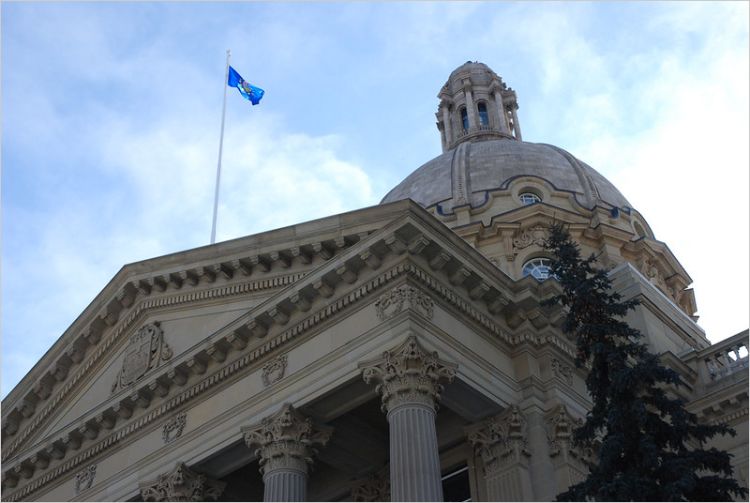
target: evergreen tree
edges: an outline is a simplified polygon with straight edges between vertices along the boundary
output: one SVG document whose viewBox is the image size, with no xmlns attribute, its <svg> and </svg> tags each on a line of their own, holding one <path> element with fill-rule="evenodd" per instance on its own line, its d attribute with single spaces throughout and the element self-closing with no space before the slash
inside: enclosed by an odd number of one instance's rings
<svg viewBox="0 0 750 503">
<path fill-rule="evenodd" d="M 661 364 L 657 355 L 650 353 L 641 339 L 643 335 L 623 321 L 623 317 L 638 304 L 636 300 L 622 301 L 620 295 L 611 290 L 611 282 L 606 271 L 595 266 L 596 256 L 582 260 L 579 247 L 561 224 L 554 224 L 544 247 L 555 255 L 550 270 L 562 287 L 562 293 L 547 301 L 547 305 L 560 304 L 568 309 L 562 331 L 575 336 L 577 343 L 576 366 L 591 366 L 586 382 L 593 404 L 584 424 L 574 432 L 574 444 L 583 447 L 597 444 L 598 460 L 585 480 L 572 486 L 556 498 L 561 501 L 728 501 L 734 496 L 745 498 L 748 492 L 733 479 L 729 454 L 714 448 L 703 448 L 704 442 L 718 434 L 736 434 L 729 426 L 699 424 L 695 415 L 685 409 L 684 402 L 667 391 L 669 387 L 682 385 L 679 374 Z"/>
</svg>

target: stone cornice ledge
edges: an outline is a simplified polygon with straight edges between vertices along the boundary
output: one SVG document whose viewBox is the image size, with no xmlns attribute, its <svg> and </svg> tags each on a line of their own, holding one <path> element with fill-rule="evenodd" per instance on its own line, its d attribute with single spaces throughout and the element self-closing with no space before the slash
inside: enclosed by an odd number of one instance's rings
<svg viewBox="0 0 750 503">
<path fill-rule="evenodd" d="M 59 340 L 71 340 L 64 348 L 57 342 L 3 402 L 3 408 L 10 411 L 3 414 L 3 461 L 12 455 L 27 437 L 74 388 L 77 383 L 120 338 L 126 327 L 140 314 L 143 303 L 150 306 L 161 303 L 164 295 L 181 292 L 170 297 L 178 303 L 200 300 L 209 291 L 216 297 L 230 296 L 237 285 L 230 283 L 208 290 L 199 288 L 207 283 L 214 283 L 221 275 L 228 281 L 261 272 L 269 274 L 267 278 L 240 284 L 255 290 L 280 287 L 301 278 L 307 270 L 281 276 L 290 282 L 270 274 L 290 267 L 294 258 L 307 265 L 315 254 L 326 260 L 367 236 L 367 231 L 276 250 L 271 250 L 253 255 L 216 262 L 154 275 L 127 276 L 116 282 L 130 266 L 125 266 Z M 32 418 L 34 422 L 17 435 L 20 426 Z M 115 292 L 114 284 L 121 284 L 120 290 Z M 92 308 L 98 301 L 99 311 Z M 42 404 L 46 405 L 40 414 L 39 409 Z M 183 287 L 191 287 L 189 293 Z M 143 299 L 158 299 L 153 302 Z M 151 259 L 158 262 L 164 259 Z"/>
<path fill-rule="evenodd" d="M 506 304 L 496 300 L 505 298 L 501 293 L 477 276 L 475 269 L 448 253 L 445 249 L 414 226 L 415 222 L 407 220 L 399 227 L 370 238 L 363 245 L 368 248 L 346 252 L 333 264 L 326 264 L 304 278 L 302 287 L 288 288 L 208 339 L 202 349 L 168 368 L 167 372 L 148 383 L 144 383 L 120 402 L 101 411 L 61 438 L 52 442 L 41 451 L 48 461 L 50 457 L 65 458 L 69 444 L 77 450 L 86 437 L 95 438 L 100 431 L 112 430 L 118 417 L 128 419 L 136 408 L 148 409 L 152 404 L 154 409 L 113 434 L 4 498 L 10 500 L 23 498 L 40 487 L 121 441 L 125 437 L 228 378 L 282 344 L 326 320 L 348 305 L 359 300 L 397 276 L 408 273 L 418 279 L 445 300 L 467 314 L 501 340 L 510 341 L 509 337 L 500 326 L 455 293 L 456 287 L 464 287 L 469 297 L 477 301 L 483 300 L 491 314 L 498 314 Z M 403 262 L 331 303 L 255 348 L 247 348 L 251 336 L 262 339 L 287 324 L 294 312 L 305 313 L 317 297 L 332 297 L 337 285 L 356 282 L 359 271 L 366 266 L 377 270 L 385 255 L 391 252 L 401 255 L 408 251 L 412 255 L 423 255 L 433 270 L 442 272 L 455 287 L 447 288 L 411 262 Z M 157 407 L 154 398 L 168 395 L 171 385 L 184 386 L 190 374 L 203 375 L 211 361 L 223 364 L 231 350 L 249 352 Z M 31 463 L 36 454 L 3 472 L 5 482 L 17 483 L 19 477 L 28 478 L 38 466 Z M 454 268 L 444 268 L 451 261 L 455 261 Z"/>
</svg>

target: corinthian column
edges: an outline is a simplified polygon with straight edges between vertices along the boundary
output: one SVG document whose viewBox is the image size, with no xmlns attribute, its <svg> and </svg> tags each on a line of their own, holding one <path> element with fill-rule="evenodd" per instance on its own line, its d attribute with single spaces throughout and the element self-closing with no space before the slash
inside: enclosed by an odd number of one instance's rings
<svg viewBox="0 0 750 503">
<path fill-rule="evenodd" d="M 517 406 L 511 406 L 502 413 L 466 430 L 469 441 L 473 444 L 476 454 L 481 457 L 484 467 L 484 476 L 487 489 L 488 501 L 530 501 L 534 499 L 532 494 L 528 462 L 529 453 L 527 447 L 526 421 Z"/>
<path fill-rule="evenodd" d="M 205 475 L 195 472 L 182 463 L 177 463 L 174 469 L 169 472 L 158 476 L 156 480 L 139 484 L 142 501 L 173 501 L 177 502 L 198 501 L 217 501 L 226 486 L 225 482 L 210 479 Z"/>
<path fill-rule="evenodd" d="M 392 501 L 443 501 L 443 496 L 435 420 L 437 405 L 443 387 L 440 382 L 449 382 L 454 378 L 457 365 L 440 360 L 435 352 L 429 353 L 418 343 L 416 337 L 411 336 L 400 346 L 390 351 L 386 351 L 381 359 L 359 364 L 366 383 L 377 383 L 376 391 L 382 396 L 382 410 L 387 413 L 390 436 L 390 480 Z"/>
<path fill-rule="evenodd" d="M 313 456 L 317 452 L 313 445 L 325 445 L 329 439 L 333 428 L 322 426 L 314 426 L 311 420 L 303 416 L 290 405 L 286 403 L 280 411 L 255 425 L 241 428 L 247 447 L 258 446 L 256 452 L 259 456 L 264 485 L 264 501 L 305 501 L 307 494 L 308 465 L 313 463 Z"/>
</svg>

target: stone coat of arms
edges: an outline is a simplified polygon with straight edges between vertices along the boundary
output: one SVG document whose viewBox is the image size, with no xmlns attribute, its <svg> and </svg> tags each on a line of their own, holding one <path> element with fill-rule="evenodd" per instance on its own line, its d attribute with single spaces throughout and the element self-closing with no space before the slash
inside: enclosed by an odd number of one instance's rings
<svg viewBox="0 0 750 503">
<path fill-rule="evenodd" d="M 172 350 L 164 340 L 163 333 L 159 321 L 144 326 L 132 336 L 123 358 L 122 366 L 112 387 L 112 392 L 125 388 L 138 380 L 148 371 L 156 366 L 162 361 L 170 359 L 172 355 Z"/>
</svg>

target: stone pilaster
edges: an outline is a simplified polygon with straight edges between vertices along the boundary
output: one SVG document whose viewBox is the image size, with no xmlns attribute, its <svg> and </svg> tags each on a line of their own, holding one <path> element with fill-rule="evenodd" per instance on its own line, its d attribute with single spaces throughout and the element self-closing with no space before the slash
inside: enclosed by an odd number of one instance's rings
<svg viewBox="0 0 750 503">
<path fill-rule="evenodd" d="M 315 445 L 325 445 L 331 436 L 332 428 L 323 426 L 315 426 L 310 419 L 303 416 L 290 405 L 286 404 L 278 412 L 255 425 L 241 428 L 247 447 L 257 446 L 256 452 L 259 456 L 264 485 L 264 501 L 305 501 L 307 494 L 308 465 L 312 464 L 316 452 Z"/>
<path fill-rule="evenodd" d="M 184 464 L 179 462 L 172 471 L 161 475 L 155 480 L 139 484 L 142 501 L 174 501 L 178 502 L 191 501 L 218 501 L 227 483 L 209 478 L 190 469 Z"/>
<path fill-rule="evenodd" d="M 488 501 L 529 501 L 534 499 L 529 472 L 529 452 L 527 448 L 527 422 L 517 406 L 511 406 L 500 414 L 467 429 L 467 437 L 474 447 L 476 453 L 483 461 Z"/>
<path fill-rule="evenodd" d="M 516 110 L 518 109 L 518 105 L 514 103 L 511 107 L 511 112 L 513 123 L 514 135 L 517 140 L 522 140 L 522 136 L 519 122 Z"/>
<path fill-rule="evenodd" d="M 498 119 L 498 129 L 503 133 L 510 135 L 510 131 L 508 126 L 507 115 L 502 99 L 500 87 L 496 85 L 493 90 L 497 113 Z"/>
<path fill-rule="evenodd" d="M 475 131 L 478 125 L 477 114 L 473 98 L 472 90 L 470 81 L 468 79 L 464 82 L 465 104 L 466 108 L 468 117 L 469 126 L 468 131 Z"/>
<path fill-rule="evenodd" d="M 583 423 L 582 419 L 573 417 L 564 405 L 560 405 L 545 415 L 549 453 L 554 469 L 557 494 L 566 490 L 571 486 L 586 479 L 588 467 L 592 457 L 591 449 L 582 449 L 573 445 L 573 431 Z"/>
<path fill-rule="evenodd" d="M 363 378 L 368 383 L 377 383 L 377 391 L 381 396 L 383 409 L 387 414 L 390 436 L 390 480 L 392 501 L 442 501 L 443 497 L 435 420 L 437 405 L 443 387 L 441 382 L 450 382 L 455 376 L 456 365 L 439 359 L 436 352 L 428 353 L 417 341 L 416 337 L 411 336 L 400 346 L 390 351 L 386 351 L 381 359 L 359 364 L 363 371 Z"/>
<path fill-rule="evenodd" d="M 444 150 L 447 150 L 454 140 L 452 129 L 451 118 L 449 109 L 450 105 L 445 99 L 441 104 L 445 143 L 444 146 Z"/>
</svg>

